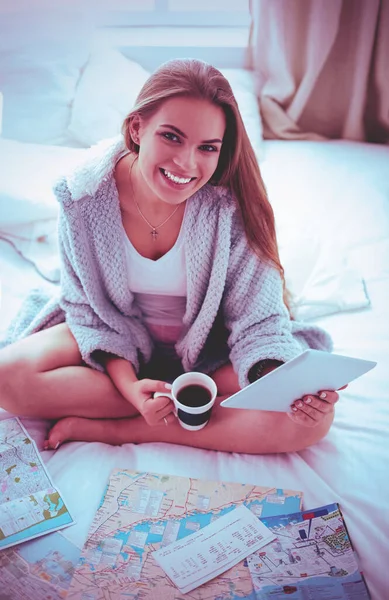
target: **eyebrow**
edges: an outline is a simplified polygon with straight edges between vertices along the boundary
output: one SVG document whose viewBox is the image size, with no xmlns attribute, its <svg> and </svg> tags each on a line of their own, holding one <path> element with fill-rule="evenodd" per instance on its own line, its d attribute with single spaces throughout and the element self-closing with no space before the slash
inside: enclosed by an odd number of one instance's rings
<svg viewBox="0 0 389 600">
<path fill-rule="evenodd" d="M 165 127 L 167 127 L 173 130 L 180 135 L 186 139 L 187 139 L 187 135 L 178 128 L 172 125 L 168 124 L 163 124 L 160 126 Z M 222 143 L 222 139 L 217 138 L 209 140 L 205 140 L 200 143 L 205 144 L 218 143 Z"/>
</svg>

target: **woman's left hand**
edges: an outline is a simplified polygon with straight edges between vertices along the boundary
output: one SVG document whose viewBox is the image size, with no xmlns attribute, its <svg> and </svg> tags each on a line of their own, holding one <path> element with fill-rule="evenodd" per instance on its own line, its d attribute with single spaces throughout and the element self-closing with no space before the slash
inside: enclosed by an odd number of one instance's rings
<svg viewBox="0 0 389 600">
<path fill-rule="evenodd" d="M 311 427 L 318 425 L 327 415 L 333 413 L 335 404 L 338 400 L 339 396 L 337 392 L 324 390 L 315 395 L 307 395 L 300 399 L 293 402 L 291 406 L 291 412 L 287 413 L 291 420 L 300 425 Z"/>
</svg>

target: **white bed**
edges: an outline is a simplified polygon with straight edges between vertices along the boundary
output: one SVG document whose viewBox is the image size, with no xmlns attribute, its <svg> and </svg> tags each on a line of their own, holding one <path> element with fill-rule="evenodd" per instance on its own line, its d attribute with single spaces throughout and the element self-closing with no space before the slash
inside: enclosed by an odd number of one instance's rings
<svg viewBox="0 0 389 600">
<path fill-rule="evenodd" d="M 389 425 L 389 148 L 349 142 L 262 142 L 258 115 L 248 115 L 246 122 L 260 161 L 262 171 L 276 215 L 280 247 L 288 282 L 297 299 L 297 317 L 312 320 L 327 329 L 333 338 L 335 352 L 377 361 L 377 367 L 342 392 L 333 425 L 325 440 L 301 452 L 282 455 L 255 456 L 221 453 L 157 443 L 117 447 L 96 443 L 67 443 L 55 451 L 42 451 L 43 458 L 54 480 L 64 495 L 78 523 L 62 531 L 69 540 L 82 547 L 111 470 L 116 467 L 235 482 L 242 482 L 303 490 L 305 509 L 333 502 L 340 503 L 373 600 L 388 600 L 388 541 L 389 521 L 388 499 Z M 36 145 L 0 139 L 0 227 L 17 245 L 46 276 L 56 278 L 55 227 L 56 208 L 49 184 L 60 170 L 76 161 L 82 149 Z M 0 314 L 0 332 L 4 330 L 30 287 L 48 283 L 5 242 L 0 242 L 0 275 L 2 283 L 2 304 Z M 22 419 L 40 449 L 50 423 L 44 420 Z M 48 236 L 47 241 L 36 242 L 41 234 Z M 22 164 L 23 178 L 17 175 Z M 2 412 L 0 418 L 8 418 L 9 414 Z M 73 124 L 78 121 L 73 113 Z"/>
</svg>

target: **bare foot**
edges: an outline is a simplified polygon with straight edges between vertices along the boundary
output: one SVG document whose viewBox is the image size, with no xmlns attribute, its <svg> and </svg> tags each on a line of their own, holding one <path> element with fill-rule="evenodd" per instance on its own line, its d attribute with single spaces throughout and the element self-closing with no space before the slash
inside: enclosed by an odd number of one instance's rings
<svg viewBox="0 0 389 600">
<path fill-rule="evenodd" d="M 83 441 L 82 433 L 90 419 L 79 417 L 72 417 L 61 418 L 49 431 L 48 438 L 44 443 L 44 450 L 52 449 L 56 450 L 61 444 L 67 441 L 74 440 Z"/>
<path fill-rule="evenodd" d="M 72 416 L 61 419 L 53 426 L 48 435 L 48 439 L 44 443 L 44 449 L 56 449 L 63 443 L 67 441 L 101 442 L 113 445 L 119 445 L 123 443 L 127 443 L 131 441 L 130 428 L 127 426 L 132 422 L 132 418 L 116 419 L 94 419 Z"/>
</svg>

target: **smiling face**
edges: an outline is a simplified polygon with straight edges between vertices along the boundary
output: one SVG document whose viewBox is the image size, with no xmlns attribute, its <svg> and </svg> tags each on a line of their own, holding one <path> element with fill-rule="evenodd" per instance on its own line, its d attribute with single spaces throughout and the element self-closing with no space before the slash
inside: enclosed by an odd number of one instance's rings
<svg viewBox="0 0 389 600">
<path fill-rule="evenodd" d="M 139 156 L 136 162 L 136 188 L 142 191 L 142 196 L 161 200 L 170 204 L 178 204 L 184 201 L 209 181 L 217 167 L 226 124 L 224 112 L 220 107 L 204 100 L 185 97 L 176 97 L 165 101 L 157 112 L 145 122 L 135 118 L 130 127 L 131 138 L 139 145 Z"/>
</svg>

